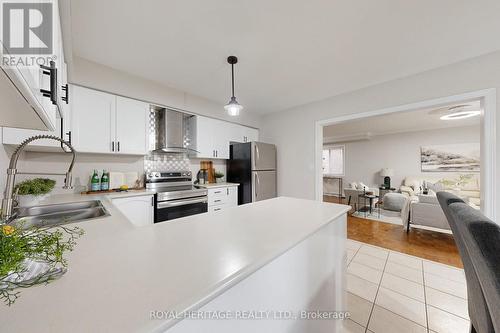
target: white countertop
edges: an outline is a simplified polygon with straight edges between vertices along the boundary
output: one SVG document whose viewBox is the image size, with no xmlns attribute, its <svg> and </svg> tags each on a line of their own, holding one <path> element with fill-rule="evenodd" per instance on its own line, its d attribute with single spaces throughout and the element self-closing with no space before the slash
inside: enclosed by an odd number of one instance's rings
<svg viewBox="0 0 500 333">
<path fill-rule="evenodd" d="M 49 284 L 21 290 L 21 296 L 11 308 L 0 304 L 1 331 L 9 332 L 141 332 L 160 331 L 170 326 L 174 322 L 149 319 L 150 311 L 179 311 L 195 310 L 303 240 L 320 228 L 348 211 L 349 206 L 282 197 L 231 208 L 217 213 L 204 213 L 144 227 L 135 227 L 112 205 L 109 198 L 129 196 L 134 192 L 99 195 L 54 195 L 45 202 L 54 203 L 100 199 L 112 216 L 77 223 L 87 232 L 79 239 L 74 251 L 67 256 L 69 265 L 68 272 L 60 279 Z M 151 193 L 143 190 L 142 195 Z"/>
<path fill-rule="evenodd" d="M 237 183 L 224 182 L 222 183 L 218 183 L 200 184 L 195 184 L 196 187 L 209 189 L 212 188 L 222 188 L 229 187 L 238 186 L 241 184 Z"/>
</svg>

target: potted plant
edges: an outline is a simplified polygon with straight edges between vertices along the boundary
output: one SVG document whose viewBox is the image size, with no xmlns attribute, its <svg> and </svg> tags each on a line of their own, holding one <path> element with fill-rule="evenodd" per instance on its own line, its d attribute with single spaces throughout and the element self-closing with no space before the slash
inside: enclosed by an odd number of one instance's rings
<svg viewBox="0 0 500 333">
<path fill-rule="evenodd" d="M 214 175 L 216 179 L 216 183 L 222 183 L 223 181 L 224 173 L 217 171 L 216 171 Z"/>
<path fill-rule="evenodd" d="M 46 195 L 52 191 L 56 183 L 53 179 L 36 178 L 32 179 L 26 180 L 16 185 L 14 192 L 17 193 L 17 199 L 19 206 L 29 206 L 34 205 L 40 202 Z"/>
</svg>

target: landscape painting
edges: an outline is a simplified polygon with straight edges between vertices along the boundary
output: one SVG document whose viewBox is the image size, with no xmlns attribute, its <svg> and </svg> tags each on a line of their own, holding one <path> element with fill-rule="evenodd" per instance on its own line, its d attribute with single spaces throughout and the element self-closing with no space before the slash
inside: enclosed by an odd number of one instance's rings
<svg viewBox="0 0 500 333">
<path fill-rule="evenodd" d="M 464 144 L 453 144 L 441 145 L 425 146 L 421 147 L 421 168 L 423 172 L 480 172 L 480 143 L 466 143 Z"/>
</svg>

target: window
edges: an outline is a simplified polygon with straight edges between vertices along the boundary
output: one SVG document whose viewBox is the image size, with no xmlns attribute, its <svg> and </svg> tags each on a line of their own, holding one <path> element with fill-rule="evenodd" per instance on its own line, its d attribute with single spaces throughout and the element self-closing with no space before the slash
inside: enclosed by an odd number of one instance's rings
<svg viewBox="0 0 500 333">
<path fill-rule="evenodd" d="M 345 146 L 327 146 L 329 147 L 324 147 L 323 151 L 322 166 L 323 170 L 323 174 L 327 174 L 340 176 L 344 175 L 344 166 Z"/>
</svg>

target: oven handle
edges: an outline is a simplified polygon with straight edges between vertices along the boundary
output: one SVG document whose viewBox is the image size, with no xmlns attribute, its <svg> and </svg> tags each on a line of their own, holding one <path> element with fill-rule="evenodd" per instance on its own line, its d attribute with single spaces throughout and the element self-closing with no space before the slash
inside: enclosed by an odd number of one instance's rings
<svg viewBox="0 0 500 333">
<path fill-rule="evenodd" d="M 159 202 L 157 203 L 157 207 L 158 209 L 174 207 L 180 206 L 197 203 L 205 203 L 209 202 L 207 197 L 203 197 L 203 198 L 192 199 L 188 200 L 175 201 L 171 202 Z"/>
</svg>

